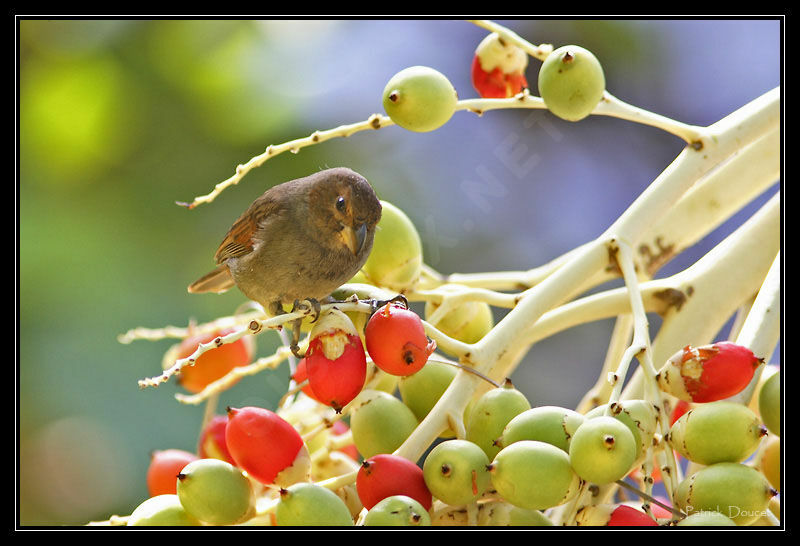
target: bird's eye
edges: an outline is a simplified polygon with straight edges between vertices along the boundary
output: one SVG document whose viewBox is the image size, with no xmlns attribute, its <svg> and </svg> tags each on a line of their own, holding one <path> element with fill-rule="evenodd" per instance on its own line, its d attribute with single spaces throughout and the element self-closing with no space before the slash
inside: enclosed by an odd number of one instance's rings
<svg viewBox="0 0 800 546">
<path fill-rule="evenodd" d="M 336 204 L 336 208 L 341 212 L 345 212 L 345 199 L 341 196 L 337 198 Z"/>
</svg>

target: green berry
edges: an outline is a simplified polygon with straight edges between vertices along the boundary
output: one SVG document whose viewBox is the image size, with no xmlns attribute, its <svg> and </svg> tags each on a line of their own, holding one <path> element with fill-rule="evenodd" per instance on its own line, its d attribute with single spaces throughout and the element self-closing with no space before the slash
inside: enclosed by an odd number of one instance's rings
<svg viewBox="0 0 800 546">
<path fill-rule="evenodd" d="M 414 414 L 400 399 L 384 391 L 370 390 L 364 390 L 357 400 L 358 404 L 351 413 L 350 424 L 354 443 L 359 453 L 366 459 L 378 454 L 391 453 L 397 449 L 408 437 L 418 424 L 417 419 Z"/>
<path fill-rule="evenodd" d="M 469 301 L 458 305 L 449 311 L 439 320 L 432 324 L 439 330 L 450 337 L 469 344 L 475 343 L 490 331 L 494 324 L 494 320 L 491 308 L 487 303 L 478 301 Z M 430 301 L 426 303 L 424 311 L 426 319 L 430 321 L 430 317 L 439 307 L 438 303 Z M 441 286 L 440 290 L 448 291 L 463 287 L 453 284 Z"/>
<path fill-rule="evenodd" d="M 280 499 L 275 509 L 276 522 L 278 526 L 354 526 L 350 511 L 342 499 L 329 489 L 312 483 L 300 482 L 280 491 Z"/>
<path fill-rule="evenodd" d="M 589 115 L 601 100 L 605 90 L 605 79 L 602 67 L 596 57 L 589 51 L 579 46 L 569 45 L 554 50 L 542 64 L 538 78 L 539 92 L 547 107 L 554 115 L 569 121 L 578 121 Z"/>
<path fill-rule="evenodd" d="M 385 287 L 398 292 L 402 292 L 414 286 L 418 280 L 422 270 L 423 259 L 421 238 L 413 223 L 403 211 L 394 205 L 381 200 L 382 212 L 374 238 L 373 247 L 361 273 L 369 283 L 379 287 Z"/>
<path fill-rule="evenodd" d="M 423 463 L 423 473 L 426 484 L 432 495 L 448 505 L 458 506 L 470 504 L 478 499 L 486 490 L 490 483 L 490 477 L 487 468 L 490 462 L 483 450 L 474 443 L 464 440 L 453 439 L 437 444 L 430 452 Z"/>
<path fill-rule="evenodd" d="M 652 403 L 639 399 L 622 400 L 612 408 L 611 415 L 627 426 L 633 435 L 636 442 L 636 459 L 638 460 L 652 443 L 653 438 L 657 425 L 657 413 Z M 590 418 L 604 415 L 608 404 L 603 404 L 588 412 L 585 417 Z"/>
<path fill-rule="evenodd" d="M 671 446 L 687 459 L 700 464 L 707 465 L 722 462 L 741 462 L 751 455 L 757 448 L 766 431 L 756 415 L 747 407 L 741 404 L 725 401 L 717 401 L 699 405 L 684 414 L 672 425 L 668 439 Z"/>
<path fill-rule="evenodd" d="M 499 441 L 501 447 L 508 446 L 520 440 L 531 440 L 542 441 L 553 445 L 567 452 L 569 448 L 569 443 L 573 434 L 585 419 L 583 415 L 575 411 L 565 408 L 553 406 L 541 406 L 524 411 L 510 420 L 504 429 Z"/>
<path fill-rule="evenodd" d="M 576 473 L 584 480 L 600 485 L 610 483 L 622 478 L 630 471 L 636 460 L 636 440 L 628 427 L 620 421 L 612 417 L 601 416 L 588 419 L 577 429 L 570 443 L 569 452 L 569 460 Z"/>
<path fill-rule="evenodd" d="M 181 504 L 177 494 L 164 494 L 149 498 L 142 503 L 133 511 L 128 520 L 127 526 L 200 526 L 201 522 L 194 517 L 188 514 Z"/>
<path fill-rule="evenodd" d="M 418 420 L 422 421 L 441 397 L 458 372 L 456 368 L 447 364 L 429 360 L 422 369 L 411 375 L 400 378 L 398 388 L 403 401 L 412 411 Z M 455 436 L 454 432 L 448 429 L 439 436 L 446 438 Z"/>
<path fill-rule="evenodd" d="M 404 495 L 395 495 L 385 498 L 379 502 L 368 511 L 363 521 L 363 526 L 406 526 L 410 527 L 431 525 L 431 519 L 430 515 L 420 503 L 414 499 Z"/>
<path fill-rule="evenodd" d="M 765 440 L 759 452 L 756 468 L 760 470 L 774 489 L 779 492 L 781 491 L 781 439 L 775 435 L 765 439 Z"/>
<path fill-rule="evenodd" d="M 696 512 L 679 521 L 675 526 L 687 527 L 696 526 L 704 527 L 717 526 L 736 526 L 736 523 L 730 518 L 718 512 L 712 511 L 706 511 L 702 512 Z"/>
<path fill-rule="evenodd" d="M 780 428 L 781 416 L 780 372 L 776 372 L 765 381 L 759 393 L 759 412 L 762 420 L 770 432 L 778 436 L 781 434 Z"/>
<path fill-rule="evenodd" d="M 717 511 L 730 518 L 738 525 L 747 525 L 755 521 L 764 514 L 768 507 L 770 500 L 776 493 L 770 486 L 765 477 L 757 470 L 744 464 L 724 462 L 705 467 L 683 480 L 675 491 L 675 506 L 689 515 L 696 512 Z"/>
<path fill-rule="evenodd" d="M 490 466 L 491 482 L 501 497 L 508 502 L 518 507 L 531 510 L 542 510 L 563 504 L 573 498 L 578 492 L 580 479 L 570 466 L 569 456 L 562 450 L 545 442 L 522 440 L 502 449 L 493 460 Z"/>
<path fill-rule="evenodd" d="M 445 124 L 453 115 L 458 99 L 456 91 L 448 79 L 441 73 L 431 68 L 423 66 L 413 66 L 399 72 L 389 80 L 383 92 L 383 105 L 386 112 L 396 124 L 406 129 L 417 132 L 426 132 L 434 130 Z"/>
<path fill-rule="evenodd" d="M 186 465 L 177 478 L 177 494 L 187 513 L 204 522 L 216 525 L 229 525 L 239 523 L 253 516 L 255 508 L 255 495 L 250 481 L 239 468 L 219 459 L 200 459 Z"/>
<path fill-rule="evenodd" d="M 505 427 L 511 419 L 530 408 L 530 404 L 525 396 L 508 382 L 503 386 L 489 390 L 480 397 L 471 408 L 465 424 L 466 432 L 465 439 L 474 443 L 483 449 L 489 459 L 494 458 L 501 449 L 497 443 Z"/>
</svg>

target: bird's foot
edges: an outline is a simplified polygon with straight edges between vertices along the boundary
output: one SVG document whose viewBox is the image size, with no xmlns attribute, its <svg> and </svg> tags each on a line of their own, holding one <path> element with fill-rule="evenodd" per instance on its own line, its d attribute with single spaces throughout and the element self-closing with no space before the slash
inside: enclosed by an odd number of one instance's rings
<svg viewBox="0 0 800 546">
<path fill-rule="evenodd" d="M 301 301 L 297 299 L 294 302 L 291 312 L 301 311 L 310 311 L 314 318 L 311 322 L 312 323 L 317 321 L 321 313 L 321 304 L 317 299 L 309 298 Z"/>
<path fill-rule="evenodd" d="M 374 314 L 377 310 L 388 304 L 397 302 L 401 303 L 407 310 L 409 307 L 409 303 L 406 297 L 402 294 L 398 294 L 398 295 L 390 299 L 386 300 L 369 300 L 371 311 L 370 315 Z"/>
</svg>

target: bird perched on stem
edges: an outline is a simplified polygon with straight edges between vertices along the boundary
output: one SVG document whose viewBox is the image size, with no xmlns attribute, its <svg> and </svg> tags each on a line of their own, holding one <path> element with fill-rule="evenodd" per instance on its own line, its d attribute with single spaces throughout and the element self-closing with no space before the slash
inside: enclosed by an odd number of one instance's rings
<svg viewBox="0 0 800 546">
<path fill-rule="evenodd" d="M 284 313 L 283 305 L 293 304 L 296 310 L 298 303 L 308 301 L 318 309 L 318 302 L 354 276 L 365 263 L 372 248 L 376 226 L 381 216 L 381 204 L 369 182 L 361 175 L 347 168 L 332 168 L 274 186 L 258 197 L 231 227 L 215 254 L 217 267 L 188 286 L 189 293 L 224 292 L 235 285 L 250 299 L 257 302 L 272 315 Z M 293 327 L 293 351 L 297 354 L 300 318 Z"/>
</svg>

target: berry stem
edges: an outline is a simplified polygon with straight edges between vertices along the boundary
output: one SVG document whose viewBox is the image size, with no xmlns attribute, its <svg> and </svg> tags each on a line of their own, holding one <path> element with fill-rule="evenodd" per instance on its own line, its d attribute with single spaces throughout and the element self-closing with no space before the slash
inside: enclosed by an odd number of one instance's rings
<svg viewBox="0 0 800 546">
<path fill-rule="evenodd" d="M 491 32 L 497 33 L 501 39 L 516 45 L 531 56 L 540 60 L 544 61 L 553 50 L 552 44 L 544 44 L 535 46 L 512 31 L 503 26 L 488 20 L 470 20 L 470 22 Z"/>
<path fill-rule="evenodd" d="M 769 271 L 736 338 L 736 343 L 750 349 L 757 356 L 767 358 L 773 353 L 780 338 L 781 322 L 781 255 L 779 251 L 770 267 Z M 744 404 L 749 404 L 760 378 L 764 368 L 763 364 L 758 367 L 747 387 L 738 394 L 730 399 Z"/>
</svg>

